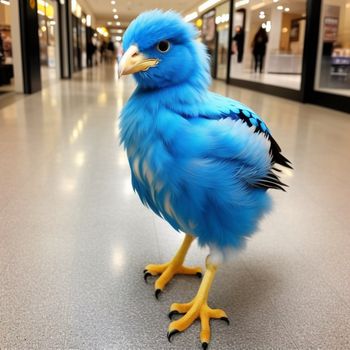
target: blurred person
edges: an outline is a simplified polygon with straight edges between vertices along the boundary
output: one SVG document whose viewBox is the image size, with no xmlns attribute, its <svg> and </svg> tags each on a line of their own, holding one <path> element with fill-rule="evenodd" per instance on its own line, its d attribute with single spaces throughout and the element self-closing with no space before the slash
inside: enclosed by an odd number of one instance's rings
<svg viewBox="0 0 350 350">
<path fill-rule="evenodd" d="M 91 39 L 92 38 L 89 38 L 87 44 L 87 67 L 92 67 L 93 65 L 93 57 L 95 53 L 96 49 L 96 47 Z"/>
<path fill-rule="evenodd" d="M 106 42 L 103 39 L 100 46 L 100 63 L 102 63 L 104 61 L 105 57 L 106 50 L 107 46 Z"/>
<path fill-rule="evenodd" d="M 113 39 L 110 39 L 107 46 L 107 54 L 108 62 L 113 63 L 115 56 L 115 46 L 112 40 Z"/>
<path fill-rule="evenodd" d="M 268 41 L 268 37 L 265 29 L 261 27 L 260 27 L 258 31 L 255 35 L 252 45 L 253 49 L 253 54 L 255 63 L 254 66 L 254 70 L 256 73 L 259 68 L 259 73 L 262 73 L 263 66 L 265 54 L 266 54 L 266 45 Z"/>
<path fill-rule="evenodd" d="M 241 63 L 243 59 L 244 47 L 244 32 L 241 26 L 236 26 L 235 29 L 235 35 L 232 40 L 233 40 L 233 44 L 232 51 L 233 54 L 237 54 L 237 62 L 240 63 Z"/>
</svg>

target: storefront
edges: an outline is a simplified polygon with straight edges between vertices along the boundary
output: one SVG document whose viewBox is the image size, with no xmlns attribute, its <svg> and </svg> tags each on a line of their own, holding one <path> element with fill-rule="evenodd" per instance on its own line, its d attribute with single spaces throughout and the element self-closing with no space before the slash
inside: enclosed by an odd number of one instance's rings
<svg viewBox="0 0 350 350">
<path fill-rule="evenodd" d="M 347 0 L 324 0 L 322 5 L 321 12 L 320 28 L 316 69 L 315 90 L 317 91 L 350 97 L 350 2 Z"/>
<path fill-rule="evenodd" d="M 80 5 L 77 1 L 72 1 L 72 5 L 71 9 L 72 13 L 72 23 L 73 45 L 73 66 L 74 72 L 78 71 L 87 66 L 87 36 L 89 32 L 87 29 L 87 18 L 86 14 L 82 11 L 82 7 Z"/>
<path fill-rule="evenodd" d="M 243 50 L 243 58 L 238 60 L 239 55 L 238 50 L 234 50 L 231 56 L 231 63 L 230 78 L 255 82 L 288 88 L 294 90 L 300 90 L 301 84 L 302 62 L 304 43 L 306 19 L 306 1 L 290 1 L 260 2 L 256 1 L 244 2 L 237 1 L 234 8 L 236 23 L 234 23 L 235 31 L 243 31 L 244 35 Z M 238 47 L 237 42 L 233 36 L 233 48 Z"/>
<path fill-rule="evenodd" d="M 59 4 L 55 1 L 51 0 L 38 0 L 37 3 L 38 25 L 38 30 L 40 50 L 41 79 L 43 84 L 47 85 L 60 78 L 60 58 L 59 35 L 58 26 L 59 28 L 58 8 Z"/>
<path fill-rule="evenodd" d="M 194 23 L 200 32 L 200 41 L 206 45 L 209 54 L 211 58 L 211 72 L 213 77 L 219 79 L 226 79 L 228 58 L 228 47 L 229 29 L 230 25 L 229 20 L 230 16 L 229 15 L 230 2 L 226 1 L 215 8 L 213 8 L 206 12 L 200 17 L 195 20 Z"/>
<path fill-rule="evenodd" d="M 216 46 L 217 50 L 216 57 L 216 78 L 221 79 L 226 79 L 226 73 L 228 68 L 227 66 L 229 50 L 228 46 L 229 30 L 229 10 L 230 4 L 228 0 L 216 8 L 215 21 L 217 34 L 216 39 L 217 37 L 217 42 Z"/>
<path fill-rule="evenodd" d="M 46 67 L 55 68 L 57 64 L 56 59 L 55 48 L 57 40 L 56 35 L 56 25 L 54 4 L 50 0 L 46 1 L 38 1 L 38 8 L 37 12 L 38 14 L 39 32 L 40 54 L 40 59 L 41 65 Z"/>
<path fill-rule="evenodd" d="M 200 38 L 208 47 L 211 58 L 212 77 L 225 80 L 230 84 L 305 102 L 318 104 L 350 112 L 350 4 L 348 0 L 232 0 L 228 1 L 206 1 L 187 17 L 200 29 Z"/>
<path fill-rule="evenodd" d="M 9 2 L 3 0 L 0 4 L 0 94 L 13 90 L 14 86 L 13 81 L 14 76 L 13 59 L 12 44 L 11 21 L 11 16 Z"/>
</svg>

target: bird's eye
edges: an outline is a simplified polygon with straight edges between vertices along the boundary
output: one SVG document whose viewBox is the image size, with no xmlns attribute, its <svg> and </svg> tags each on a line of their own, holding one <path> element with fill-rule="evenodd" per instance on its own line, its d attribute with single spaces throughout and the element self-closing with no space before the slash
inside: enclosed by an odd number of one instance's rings
<svg viewBox="0 0 350 350">
<path fill-rule="evenodd" d="M 170 45 L 169 41 L 164 40 L 160 41 L 157 45 L 157 50 L 162 53 L 164 53 L 168 51 L 169 51 L 170 47 Z"/>
</svg>

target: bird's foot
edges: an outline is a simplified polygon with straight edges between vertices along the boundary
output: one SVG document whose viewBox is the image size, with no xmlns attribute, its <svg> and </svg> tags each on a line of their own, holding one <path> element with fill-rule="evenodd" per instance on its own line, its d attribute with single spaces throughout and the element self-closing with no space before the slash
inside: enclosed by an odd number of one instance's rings
<svg viewBox="0 0 350 350">
<path fill-rule="evenodd" d="M 156 280 L 155 285 L 155 295 L 157 299 L 159 295 L 163 290 L 167 284 L 171 281 L 174 276 L 178 274 L 189 275 L 195 275 L 200 278 L 202 277 L 201 268 L 199 267 L 185 267 L 180 263 L 173 259 L 173 260 L 167 263 L 158 265 L 154 264 L 150 264 L 145 267 L 144 274 L 144 278 L 147 283 L 148 277 L 152 276 L 156 276 L 160 275 L 160 277 Z"/>
<path fill-rule="evenodd" d="M 171 305 L 169 316 L 170 320 L 174 315 L 181 314 L 185 314 L 177 320 L 170 323 L 168 330 L 167 336 L 169 341 L 171 341 L 172 336 L 177 333 L 181 332 L 185 330 L 192 325 L 195 320 L 199 318 L 201 322 L 200 342 L 201 341 L 203 350 L 206 350 L 210 341 L 210 337 L 211 333 L 210 328 L 210 319 L 221 319 L 229 324 L 229 320 L 226 314 L 223 310 L 219 309 L 213 309 L 209 307 L 205 297 L 204 299 L 198 294 L 191 302 L 183 304 L 175 303 Z"/>
</svg>

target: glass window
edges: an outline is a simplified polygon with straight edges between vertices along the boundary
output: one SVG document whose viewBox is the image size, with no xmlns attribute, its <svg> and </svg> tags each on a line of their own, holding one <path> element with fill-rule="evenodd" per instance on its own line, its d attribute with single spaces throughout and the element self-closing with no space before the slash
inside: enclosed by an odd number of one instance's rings
<svg viewBox="0 0 350 350">
<path fill-rule="evenodd" d="M 226 79 L 227 66 L 228 52 L 229 25 L 229 1 L 216 8 L 216 15 L 215 19 L 217 34 L 216 67 L 216 77 L 220 79 Z"/>
<path fill-rule="evenodd" d="M 302 58 L 304 43 L 306 16 L 306 0 L 275 0 L 271 2 L 262 2 L 258 0 L 241 0 L 235 2 L 234 25 L 234 31 L 232 39 L 231 66 L 230 78 L 255 81 L 271 85 L 286 87 L 292 89 L 299 90 L 301 82 Z"/>
<path fill-rule="evenodd" d="M 10 7 L 11 6 L 0 3 L 0 64 L 12 64 L 12 47 L 11 30 Z"/>
<path fill-rule="evenodd" d="M 347 0 L 324 0 L 322 6 L 320 25 L 320 32 L 318 50 L 318 56 L 315 85 L 316 90 L 328 92 L 341 95 L 350 96 L 350 2 Z"/>
<path fill-rule="evenodd" d="M 38 2 L 38 25 L 39 23 L 38 31 L 40 47 L 40 60 L 42 65 L 52 68 L 56 67 L 55 50 L 55 36 L 56 24 L 54 16 L 54 3 L 50 0 Z"/>
<path fill-rule="evenodd" d="M 216 38 L 216 32 L 215 13 L 215 9 L 213 9 L 203 15 L 202 20 L 201 36 L 201 40 L 207 47 L 208 53 L 211 59 L 210 62 L 212 75 L 214 75 L 215 69 L 215 60 Z"/>
<path fill-rule="evenodd" d="M 86 45 L 87 45 L 86 40 L 86 16 L 84 13 L 81 20 L 81 56 L 82 56 L 81 60 L 82 64 L 82 68 L 85 68 L 87 64 L 87 60 Z"/>
<path fill-rule="evenodd" d="M 13 82 L 14 72 L 13 62 L 12 55 L 12 45 L 11 22 L 11 16 L 9 2 L 5 1 L 0 2 L 0 94 L 10 91 L 14 88 Z"/>
<path fill-rule="evenodd" d="M 199 40 L 204 43 L 207 48 L 207 51 L 210 57 L 210 61 L 211 75 L 216 78 L 222 79 L 226 79 L 227 70 L 228 54 L 229 27 L 230 19 L 229 11 L 230 7 L 229 0 L 212 9 L 205 13 L 199 18 L 193 22 L 200 32 Z"/>
</svg>

